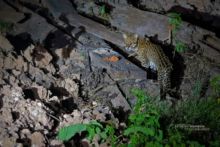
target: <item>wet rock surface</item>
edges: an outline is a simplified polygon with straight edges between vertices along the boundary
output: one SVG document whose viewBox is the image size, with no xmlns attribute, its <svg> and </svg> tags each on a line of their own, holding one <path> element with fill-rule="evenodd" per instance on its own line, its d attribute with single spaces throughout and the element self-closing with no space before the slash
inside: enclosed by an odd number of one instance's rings
<svg viewBox="0 0 220 147">
<path fill-rule="evenodd" d="M 189 49 L 187 52 L 178 54 L 174 57 L 172 55 L 173 50 L 172 45 L 167 47 L 166 39 L 170 37 L 168 18 L 167 16 L 155 13 L 142 11 L 128 5 L 127 1 L 114 2 L 110 1 L 109 3 L 116 7 L 111 12 L 111 16 L 109 20 L 110 28 L 95 21 L 77 14 L 73 6 L 76 5 L 78 11 L 88 13 L 90 7 L 93 7 L 96 15 L 99 15 L 97 3 L 85 3 L 88 1 L 76 1 L 73 3 L 66 1 L 61 3 L 52 0 L 44 1 L 31 1 L 22 0 L 21 3 L 16 3 L 10 1 L 0 1 L 0 19 L 8 22 L 13 23 L 13 29 L 9 31 L 0 32 L 0 146 L 65 146 L 63 142 L 57 140 L 56 136 L 59 129 L 70 124 L 85 123 L 95 119 L 101 122 L 105 122 L 111 119 L 118 126 L 120 120 L 114 112 L 121 110 L 125 113 L 129 112 L 135 103 L 136 99 L 130 92 L 132 88 L 136 87 L 142 89 L 152 96 L 159 99 L 160 88 L 153 72 L 143 68 L 138 61 L 128 58 L 128 53 L 123 50 L 124 43 L 123 42 L 121 32 L 132 32 L 144 36 L 152 37 L 156 36 L 156 39 L 168 52 L 169 57 L 174 65 L 174 71 L 172 74 L 173 87 L 177 89 L 180 94 L 179 97 L 184 99 L 190 96 L 194 85 L 199 80 L 206 91 L 200 95 L 205 95 L 210 92 L 207 82 L 214 76 L 219 74 L 219 58 L 220 54 L 219 50 L 219 38 L 212 32 L 183 21 L 182 27 L 176 32 L 176 37 L 188 45 Z M 171 105 L 171 100 L 176 99 L 174 96 L 168 96 L 167 105 Z M 218 14 L 217 10 L 213 10 L 212 14 Z M 41 8 L 48 8 L 46 13 Z M 117 28 L 119 32 L 116 32 L 113 26 Z M 201 7 L 201 11 L 208 9 Z M 5 13 L 8 13 L 8 17 L 4 17 Z M 122 5 L 126 5 L 126 7 L 119 8 Z M 156 5 L 155 9 L 161 10 Z"/>
</svg>

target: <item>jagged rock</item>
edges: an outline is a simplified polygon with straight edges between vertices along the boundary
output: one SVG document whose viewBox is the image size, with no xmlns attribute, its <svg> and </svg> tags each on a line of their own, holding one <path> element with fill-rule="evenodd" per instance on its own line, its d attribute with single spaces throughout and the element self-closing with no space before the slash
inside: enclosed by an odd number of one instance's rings
<svg viewBox="0 0 220 147">
<path fill-rule="evenodd" d="M 29 137 L 31 135 L 31 131 L 28 129 L 22 129 L 20 132 L 20 137 L 23 138 Z"/>
<path fill-rule="evenodd" d="M 61 117 L 61 123 L 59 125 L 58 129 L 63 127 L 66 126 L 74 124 L 82 123 L 84 118 L 83 117 L 82 113 L 80 111 L 76 110 L 75 110 L 71 113 L 73 114 L 64 114 L 62 119 Z"/>
<path fill-rule="evenodd" d="M 135 80 L 126 80 L 119 82 L 119 86 L 120 84 L 121 89 L 125 95 L 126 95 L 128 100 L 133 107 L 134 103 L 135 105 L 136 99 L 132 93 L 131 94 L 131 90 L 134 88 L 138 88 L 141 89 L 152 97 L 156 97 L 160 96 L 160 88 L 158 82 L 154 82 L 153 80 L 141 80 L 135 79 L 137 80 L 133 79 Z"/>
<path fill-rule="evenodd" d="M 32 63 L 33 57 L 32 58 L 33 51 L 35 47 L 35 46 L 31 44 L 31 45 L 26 48 L 23 53 L 24 58 L 29 62 Z"/>
<path fill-rule="evenodd" d="M 6 56 L 8 57 L 5 57 L 3 62 L 4 64 L 3 70 L 4 69 L 11 69 L 9 70 L 15 69 L 19 71 L 27 71 L 27 64 L 24 60 L 22 56 L 18 56 L 16 57 L 10 53 Z"/>
<path fill-rule="evenodd" d="M 105 103 L 111 102 L 111 103 L 113 107 L 113 108 L 117 109 L 121 108 L 125 111 L 127 111 L 131 109 L 131 108 L 125 97 L 121 94 L 120 90 L 115 86 L 117 85 L 115 85 L 110 86 L 112 85 L 108 86 L 102 87 L 104 88 L 98 91 L 98 92 L 94 94 L 94 98 L 95 96 L 98 100 L 100 99 L 104 99 L 99 101 L 105 101 Z"/>
<path fill-rule="evenodd" d="M 78 84 L 74 81 L 75 80 L 71 78 L 67 78 L 60 81 L 58 81 L 55 83 L 61 87 L 65 88 L 73 97 L 78 97 L 79 88 Z"/>
<path fill-rule="evenodd" d="M 33 92 L 35 90 L 37 91 L 35 91 L 37 95 L 35 96 L 38 98 L 43 100 L 48 101 L 49 98 L 51 94 L 51 92 L 42 86 L 40 86 L 35 83 L 34 83 L 31 88 L 33 88 Z"/>
<path fill-rule="evenodd" d="M 45 143 L 46 143 L 45 138 L 46 137 L 42 136 L 44 135 L 39 132 L 36 132 L 32 133 L 30 137 L 32 146 L 36 146 L 45 147 L 46 146 Z"/>
<path fill-rule="evenodd" d="M 7 38 L 5 38 L 0 32 L 0 47 L 1 51 L 6 52 L 6 53 L 12 51 L 14 47 L 13 47 L 9 41 L 8 42 Z M 1 13 L 0 15 L 1 17 Z"/>
<path fill-rule="evenodd" d="M 10 53 L 8 56 L 4 58 L 4 69 L 14 69 L 16 65 L 15 66 L 14 58 Z"/>
<path fill-rule="evenodd" d="M 28 78 L 30 78 L 36 82 L 36 83 L 41 84 L 46 87 L 50 87 L 52 83 L 55 83 L 56 78 L 54 77 L 49 73 L 46 74 L 41 70 L 40 69 L 33 66 L 29 64 L 29 68 L 28 72 L 30 75 L 30 77 Z"/>
<path fill-rule="evenodd" d="M 33 57 L 31 58 L 34 58 L 34 62 L 36 66 L 40 68 L 44 68 L 49 65 L 52 59 L 53 59 L 52 55 L 50 55 L 50 53 L 41 45 L 36 45 L 33 51 Z"/>
</svg>

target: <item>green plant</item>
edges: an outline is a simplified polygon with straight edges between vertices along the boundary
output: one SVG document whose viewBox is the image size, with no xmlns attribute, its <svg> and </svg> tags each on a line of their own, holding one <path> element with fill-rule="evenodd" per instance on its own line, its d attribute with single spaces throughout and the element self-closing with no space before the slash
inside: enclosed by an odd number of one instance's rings
<svg viewBox="0 0 220 147">
<path fill-rule="evenodd" d="M 216 76 L 211 79 L 210 80 L 210 85 L 213 91 L 214 96 L 218 96 L 219 98 L 220 94 L 220 75 L 218 75 Z"/>
<path fill-rule="evenodd" d="M 192 91 L 192 97 L 195 98 L 200 98 L 200 97 L 202 90 L 201 82 L 198 80 L 197 80 L 194 85 Z"/>
<path fill-rule="evenodd" d="M 171 32 L 175 42 L 175 48 L 174 52 L 175 50 L 174 54 L 175 56 L 175 52 L 181 53 L 187 50 L 187 47 L 185 43 L 184 45 L 184 43 L 180 41 L 175 39 L 176 38 L 175 35 L 176 37 L 176 32 L 180 27 L 182 23 L 182 19 L 180 14 L 178 13 L 169 13 L 168 16 L 169 17 L 168 21 L 171 27 Z"/>
<path fill-rule="evenodd" d="M 179 101 L 175 107 L 167 117 L 172 119 L 170 120 L 170 124 L 183 124 L 187 126 L 200 126 L 204 127 L 201 129 L 206 129 L 205 133 L 201 130 L 197 131 L 189 128 L 184 129 L 185 131 L 182 136 L 188 136 L 193 133 L 191 131 L 195 132 L 200 133 L 200 139 L 202 135 L 204 137 L 208 134 L 215 134 L 218 136 L 209 140 L 208 141 L 211 147 L 211 144 L 220 144 L 220 134 L 216 132 L 220 132 L 220 103 L 218 103 L 218 99 L 216 99 L 216 97 L 211 94 L 211 96 L 203 97 L 201 97 L 201 93 L 202 89 L 200 81 L 197 81 L 194 86 L 192 91 L 192 95 L 190 98 L 183 100 Z M 211 87 L 218 87 L 215 82 L 218 81 L 218 78 L 214 78 L 209 81 L 213 82 Z M 199 141 L 204 142 L 204 139 Z M 219 139 L 214 139 L 217 138 Z"/>
<path fill-rule="evenodd" d="M 173 33 L 176 33 L 176 30 L 179 29 L 182 23 L 182 19 L 180 14 L 178 13 L 169 13 L 168 15 L 169 19 L 168 20 L 170 25 L 171 25 Z"/>
<path fill-rule="evenodd" d="M 173 117 L 173 123 L 178 123 L 195 124 L 201 124 L 206 126 L 214 130 L 216 130 L 216 129 L 220 131 L 220 105 L 215 97 L 213 97 L 201 98 L 200 95 L 202 89 L 201 87 L 201 83 L 199 82 L 197 82 L 194 87 L 192 98 L 189 98 L 185 100 L 181 101 L 180 100 L 176 106 L 176 109 L 173 109 L 173 113 L 172 111 L 171 114 Z"/>
<path fill-rule="evenodd" d="M 104 17 L 107 13 L 106 12 L 106 7 L 107 6 L 103 5 L 101 6 L 100 6 L 99 10 L 99 14 Z"/>
<path fill-rule="evenodd" d="M 191 133 L 191 131 L 185 132 L 187 131 L 180 128 L 172 127 L 176 124 L 185 124 L 204 125 L 212 130 L 219 132 L 220 124 L 220 107 L 216 100 L 212 98 L 200 98 L 201 89 L 201 84 L 198 80 L 194 86 L 193 95 L 193 99 L 188 99 L 177 104 L 176 109 L 171 108 L 170 114 L 166 113 L 162 113 L 164 106 L 156 104 L 159 102 L 155 99 L 151 97 L 143 91 L 139 89 L 132 89 L 131 92 L 137 99 L 134 107 L 132 112 L 129 116 L 126 129 L 120 131 L 120 135 L 116 133 L 116 128 L 112 126 L 108 125 L 104 126 L 96 121 L 92 121 L 88 124 L 79 124 L 68 126 L 63 128 L 59 131 L 58 138 L 64 141 L 66 141 L 73 137 L 76 133 L 87 132 L 87 137 L 91 142 L 95 136 L 98 135 L 100 140 L 98 141 L 110 141 L 112 146 L 125 146 L 134 147 L 138 146 L 161 147 L 163 146 L 168 147 L 178 146 L 185 147 L 187 146 L 192 147 L 204 147 L 199 142 L 191 140 L 189 136 Z M 215 138 L 210 141 L 210 146 L 216 147 L 220 144 L 219 139 L 219 134 Z M 170 121 L 165 121 L 165 125 L 161 125 L 161 119 L 165 117 L 172 118 Z M 128 142 L 124 143 L 120 140 L 121 138 L 128 139 Z"/>
<path fill-rule="evenodd" d="M 12 30 L 13 26 L 13 25 L 14 24 L 10 23 L 4 21 L 0 21 L 0 32 L 6 32 Z"/>
<path fill-rule="evenodd" d="M 176 43 L 175 47 L 175 51 L 179 53 L 185 52 L 187 49 L 186 43 L 185 45 L 183 42 L 177 40 Z"/>
<path fill-rule="evenodd" d="M 101 141 L 105 141 L 106 139 L 110 137 L 112 141 L 114 141 L 115 143 L 116 137 L 115 138 L 114 133 L 115 129 L 112 126 L 108 125 L 107 127 L 103 128 L 102 124 L 96 121 L 92 121 L 88 124 L 76 124 L 64 127 L 60 129 L 58 135 L 58 139 L 62 140 L 63 141 L 67 141 L 77 134 L 77 133 L 86 132 L 88 133 L 87 138 L 90 141 L 92 141 L 97 134 Z"/>
<path fill-rule="evenodd" d="M 166 123 L 167 127 L 167 128 L 162 129 L 159 120 L 160 120 L 162 116 L 160 112 L 162 112 L 161 108 L 159 107 L 162 105 L 155 105 L 155 103 L 149 95 L 145 94 L 142 90 L 138 89 L 132 89 L 132 93 L 137 97 L 137 101 L 133 110 L 134 112 L 129 117 L 129 121 L 128 127 L 125 131 L 129 130 L 130 145 L 133 146 L 147 146 L 154 147 L 154 146 L 158 147 L 163 146 L 167 147 L 178 146 L 184 147 L 188 146 L 193 147 L 203 147 L 197 141 L 193 141 L 189 140 L 177 129 L 171 128 L 173 127 L 168 127 L 170 125 Z M 165 132 L 169 132 L 167 136 L 165 136 Z"/>
<path fill-rule="evenodd" d="M 137 100 L 133 110 L 133 112 L 129 117 L 129 121 L 127 129 L 125 129 L 124 134 L 126 136 L 130 139 L 129 146 L 140 146 L 144 145 L 149 146 L 162 146 L 163 133 L 160 129 L 159 119 L 160 117 L 159 111 L 157 110 L 155 106 L 150 103 L 148 103 L 149 97 L 142 90 L 136 89 L 132 89 L 132 93 L 137 97 Z"/>
<path fill-rule="evenodd" d="M 104 19 L 108 20 L 110 17 L 110 11 L 109 13 L 110 9 L 109 11 L 108 8 L 104 3 L 103 5 L 99 7 L 99 15 Z"/>
</svg>

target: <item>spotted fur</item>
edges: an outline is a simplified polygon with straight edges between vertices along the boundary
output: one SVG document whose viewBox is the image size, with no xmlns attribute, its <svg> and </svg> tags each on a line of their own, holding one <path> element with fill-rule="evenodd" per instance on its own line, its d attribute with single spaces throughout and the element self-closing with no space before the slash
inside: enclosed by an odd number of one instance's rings
<svg viewBox="0 0 220 147">
<path fill-rule="evenodd" d="M 170 77 L 171 79 L 171 73 L 173 69 L 172 64 L 168 58 L 165 54 L 160 46 L 151 42 L 148 38 L 142 38 L 135 34 L 125 33 L 127 34 L 123 34 L 123 36 L 125 43 L 126 46 L 126 50 L 131 51 L 131 50 L 135 52 L 128 56 L 134 56 L 140 61 L 142 66 L 146 68 L 150 68 L 149 67 L 152 69 L 157 70 L 158 74 L 158 79 L 160 86 L 160 93 L 161 99 L 165 99 L 166 95 L 166 93 L 170 90 L 171 86 Z"/>
</svg>

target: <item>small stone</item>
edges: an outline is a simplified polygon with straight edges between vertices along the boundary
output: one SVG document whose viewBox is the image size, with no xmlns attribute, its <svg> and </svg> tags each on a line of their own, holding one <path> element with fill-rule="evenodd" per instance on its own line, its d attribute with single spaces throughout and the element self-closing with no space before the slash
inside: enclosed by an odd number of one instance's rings
<svg viewBox="0 0 220 147">
<path fill-rule="evenodd" d="M 21 138 L 25 138 L 30 136 L 31 134 L 30 130 L 28 129 L 24 129 L 20 131 L 22 132 L 20 134 Z"/>
<path fill-rule="evenodd" d="M 32 146 L 37 146 L 44 147 L 45 145 L 45 139 L 43 135 L 44 134 L 42 134 L 39 132 L 33 132 L 35 133 L 31 134 L 30 140 L 31 139 Z"/>
<path fill-rule="evenodd" d="M 23 54 L 23 55 L 27 61 L 31 63 L 33 58 L 32 56 L 33 50 L 35 47 L 35 46 L 31 44 L 31 45 L 26 48 Z"/>
<path fill-rule="evenodd" d="M 73 114 L 74 117 L 80 117 L 81 115 L 80 111 L 76 110 L 74 110 L 72 114 Z"/>
<path fill-rule="evenodd" d="M 40 102 L 39 102 L 36 104 L 40 107 L 42 107 L 42 103 Z"/>
<path fill-rule="evenodd" d="M 57 140 L 51 140 L 50 143 L 51 146 L 55 146 L 64 147 L 64 146 L 62 142 L 63 141 Z"/>
<path fill-rule="evenodd" d="M 93 101 L 92 104 L 93 106 L 97 106 L 99 104 L 95 101 Z"/>
<path fill-rule="evenodd" d="M 89 140 L 85 139 L 84 138 L 81 142 L 82 147 L 89 147 L 90 145 L 90 144 Z"/>
</svg>

